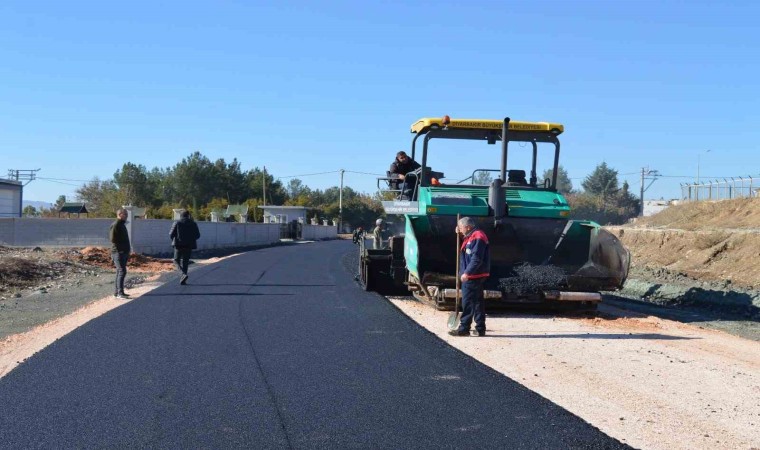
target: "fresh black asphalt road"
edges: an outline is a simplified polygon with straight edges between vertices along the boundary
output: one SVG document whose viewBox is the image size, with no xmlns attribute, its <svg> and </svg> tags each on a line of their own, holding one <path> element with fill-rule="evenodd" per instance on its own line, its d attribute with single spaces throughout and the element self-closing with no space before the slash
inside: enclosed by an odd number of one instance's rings
<svg viewBox="0 0 760 450">
<path fill-rule="evenodd" d="M 462 354 L 414 323 L 379 295 L 361 291 L 347 266 L 356 247 L 347 241 L 330 241 L 268 248 L 250 252 L 192 271 L 187 287 L 173 281 L 90 322 L 41 351 L 0 380 L 0 448 L 8 448 L 470 448 L 622 448 L 626 447 L 557 405 Z"/>
</svg>

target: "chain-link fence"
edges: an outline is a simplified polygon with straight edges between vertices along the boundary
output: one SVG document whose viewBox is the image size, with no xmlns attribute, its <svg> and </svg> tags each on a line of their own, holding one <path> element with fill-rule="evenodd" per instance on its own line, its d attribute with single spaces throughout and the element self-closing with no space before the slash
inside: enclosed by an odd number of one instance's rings
<svg viewBox="0 0 760 450">
<path fill-rule="evenodd" d="M 710 180 L 705 182 L 695 183 L 681 183 L 682 199 L 686 201 L 717 200 L 721 200 L 738 198 L 757 197 L 760 195 L 760 179 L 757 177 L 745 176 L 747 177 L 731 177 L 720 180 Z"/>
</svg>

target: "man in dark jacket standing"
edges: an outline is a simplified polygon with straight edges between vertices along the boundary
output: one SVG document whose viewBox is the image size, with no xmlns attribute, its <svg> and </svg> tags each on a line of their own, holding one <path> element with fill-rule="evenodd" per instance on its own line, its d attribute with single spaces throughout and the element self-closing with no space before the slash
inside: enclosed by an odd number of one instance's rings
<svg viewBox="0 0 760 450">
<path fill-rule="evenodd" d="M 114 297 L 127 299 L 131 297 L 124 292 L 124 282 L 127 270 L 127 263 L 131 249 L 128 231 L 126 227 L 126 222 L 128 215 L 126 209 L 121 208 L 117 210 L 117 220 L 110 226 L 109 237 L 112 244 L 111 253 L 116 270 L 115 289 Z"/>
<path fill-rule="evenodd" d="M 465 236 L 460 249 L 460 262 L 458 274 L 462 283 L 462 314 L 459 328 L 448 333 L 454 336 L 468 336 L 473 319 L 475 323 L 475 331 L 473 335 L 485 336 L 486 330 L 486 323 L 484 292 L 484 283 L 490 275 L 490 254 L 488 238 L 485 233 L 477 228 L 474 220 L 468 217 L 464 217 L 459 220 L 456 231 Z"/>
<path fill-rule="evenodd" d="M 180 214 L 180 220 L 174 222 L 170 232 L 170 236 L 174 250 L 174 261 L 176 266 L 181 272 L 180 284 L 186 285 L 188 277 L 188 266 L 192 251 L 197 248 L 197 241 L 200 237 L 199 227 L 191 217 L 189 211 L 185 210 Z"/>
</svg>

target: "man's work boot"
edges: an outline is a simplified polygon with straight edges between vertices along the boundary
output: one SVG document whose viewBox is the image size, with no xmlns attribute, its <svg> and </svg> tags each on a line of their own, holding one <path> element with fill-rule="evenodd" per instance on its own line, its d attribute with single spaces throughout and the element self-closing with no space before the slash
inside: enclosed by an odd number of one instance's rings
<svg viewBox="0 0 760 450">
<path fill-rule="evenodd" d="M 470 336 L 470 332 L 467 330 L 461 330 L 455 329 L 457 330 L 450 330 L 448 333 L 449 335 L 454 336 L 461 337 Z"/>
</svg>

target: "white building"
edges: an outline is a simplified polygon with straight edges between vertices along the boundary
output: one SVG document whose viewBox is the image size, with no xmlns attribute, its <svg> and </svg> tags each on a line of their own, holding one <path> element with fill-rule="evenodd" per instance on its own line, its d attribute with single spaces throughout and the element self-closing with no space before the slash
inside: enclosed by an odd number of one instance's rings
<svg viewBox="0 0 760 450">
<path fill-rule="evenodd" d="M 0 179 L 0 218 L 7 217 L 22 217 L 22 212 L 23 183 L 17 181 L 4 179 Z"/>
<path fill-rule="evenodd" d="M 660 212 L 665 209 L 673 203 L 668 200 L 645 200 L 643 206 L 643 217 L 651 216 Z"/>
<path fill-rule="evenodd" d="M 295 220 L 306 225 L 308 222 L 306 216 L 307 208 L 302 206 L 274 206 L 267 205 L 263 206 L 256 206 L 263 210 L 264 217 L 263 218 L 264 223 L 289 223 Z"/>
</svg>

